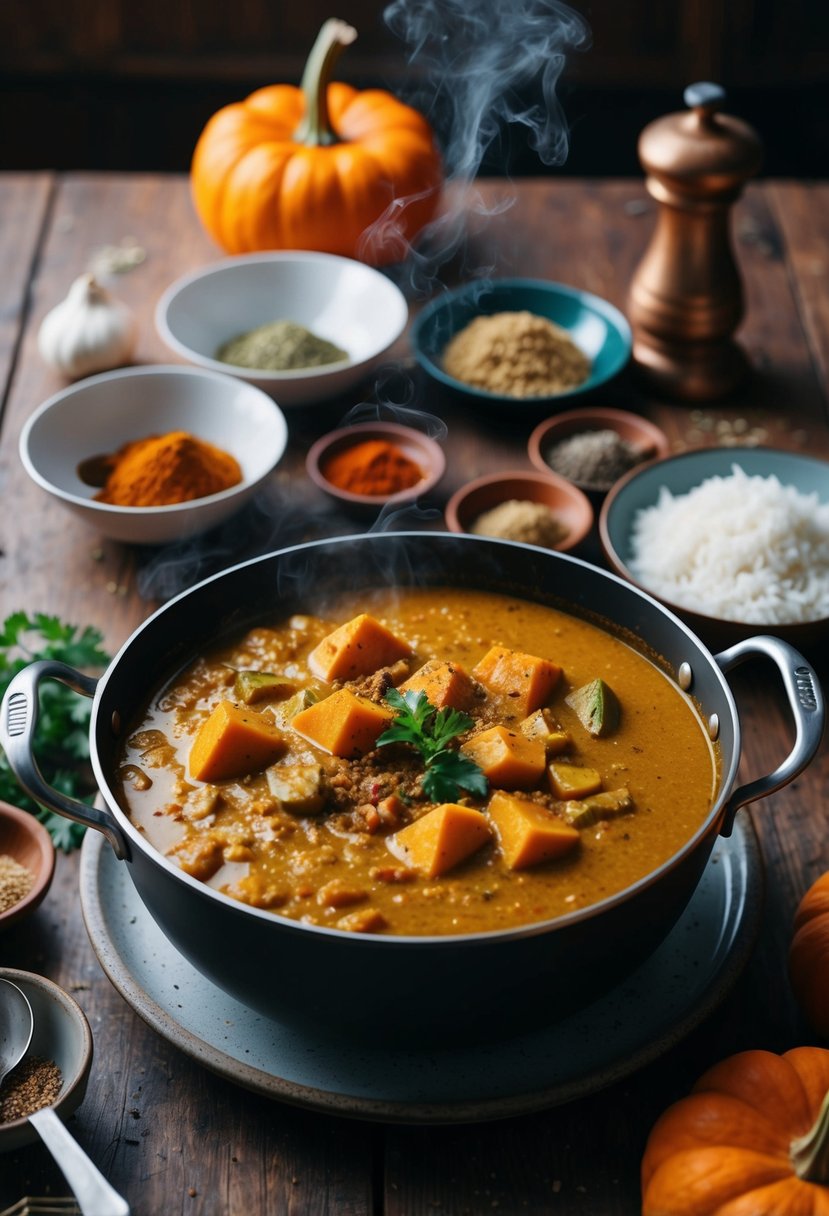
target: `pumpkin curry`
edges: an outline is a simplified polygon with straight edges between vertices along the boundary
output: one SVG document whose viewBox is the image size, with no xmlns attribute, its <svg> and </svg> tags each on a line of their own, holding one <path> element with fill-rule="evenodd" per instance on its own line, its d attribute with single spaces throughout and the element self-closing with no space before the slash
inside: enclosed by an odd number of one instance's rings
<svg viewBox="0 0 829 1216">
<path fill-rule="evenodd" d="M 203 656 L 165 686 L 126 738 L 118 774 L 120 803 L 152 844 L 185 872 L 238 900 L 299 921 L 344 930 L 424 936 L 506 929 L 579 910 L 625 889 L 676 853 L 701 825 L 713 804 L 718 758 L 695 708 L 656 664 L 602 628 L 547 606 L 482 591 L 430 589 L 380 593 L 341 605 L 330 616 L 295 615 L 278 625 L 255 627 L 235 643 Z"/>
</svg>

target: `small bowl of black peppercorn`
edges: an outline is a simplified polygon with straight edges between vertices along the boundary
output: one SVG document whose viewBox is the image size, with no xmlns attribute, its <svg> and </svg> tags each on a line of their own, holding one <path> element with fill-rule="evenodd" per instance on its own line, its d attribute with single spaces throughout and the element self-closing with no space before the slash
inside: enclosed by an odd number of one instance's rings
<svg viewBox="0 0 829 1216">
<path fill-rule="evenodd" d="M 585 407 L 558 414 L 539 423 L 529 437 L 528 454 L 532 465 L 541 472 L 553 472 L 578 486 L 597 506 L 616 482 L 634 467 L 649 460 L 669 455 L 671 450 L 668 436 L 647 418 L 631 412 L 607 407 Z"/>
</svg>

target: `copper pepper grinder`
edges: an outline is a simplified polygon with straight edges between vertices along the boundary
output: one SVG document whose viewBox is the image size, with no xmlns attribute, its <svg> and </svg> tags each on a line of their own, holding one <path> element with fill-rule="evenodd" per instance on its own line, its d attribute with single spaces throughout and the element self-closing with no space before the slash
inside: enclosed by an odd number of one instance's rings
<svg viewBox="0 0 829 1216">
<path fill-rule="evenodd" d="M 683 97 L 690 110 L 657 119 L 642 131 L 637 150 L 646 175 L 646 188 L 659 205 L 658 222 L 650 243 L 631 283 L 628 310 L 634 336 L 633 360 L 651 387 L 666 395 L 686 401 L 703 401 L 726 395 L 738 385 L 749 367 L 745 355 L 732 337 L 743 315 L 742 285 L 731 246 L 729 227 L 730 208 L 746 182 L 759 168 L 762 152 L 758 135 L 747 123 L 719 111 L 725 92 L 716 84 L 700 83 L 687 87 Z"/>
</svg>

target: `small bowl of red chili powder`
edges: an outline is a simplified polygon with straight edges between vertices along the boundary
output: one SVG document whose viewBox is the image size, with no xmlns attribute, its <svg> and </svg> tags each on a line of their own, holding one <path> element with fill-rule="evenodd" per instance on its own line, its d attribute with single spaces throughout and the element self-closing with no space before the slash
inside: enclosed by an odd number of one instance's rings
<svg viewBox="0 0 829 1216">
<path fill-rule="evenodd" d="M 306 460 L 307 473 L 319 488 L 351 514 L 366 515 L 377 512 L 387 504 L 401 505 L 419 500 L 431 492 L 439 482 L 445 470 L 445 455 L 440 445 L 428 435 L 414 428 L 391 422 L 356 423 L 330 432 L 315 442 L 309 450 Z"/>
</svg>

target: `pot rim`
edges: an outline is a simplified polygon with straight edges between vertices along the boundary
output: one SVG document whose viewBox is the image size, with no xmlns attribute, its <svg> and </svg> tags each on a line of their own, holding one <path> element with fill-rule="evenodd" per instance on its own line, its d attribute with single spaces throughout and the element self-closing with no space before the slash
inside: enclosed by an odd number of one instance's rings
<svg viewBox="0 0 829 1216">
<path fill-rule="evenodd" d="M 120 647 L 96 687 L 90 720 L 91 762 L 101 796 L 130 845 L 200 897 L 221 904 L 234 914 L 277 923 L 286 931 L 348 940 L 368 948 L 395 946 L 410 949 L 464 944 L 485 946 L 497 941 L 523 939 L 567 928 L 611 911 L 664 879 L 668 873 L 678 867 L 709 836 L 718 833 L 724 805 L 735 784 L 741 753 L 741 734 L 739 714 L 731 688 L 711 652 L 692 630 L 654 597 L 617 576 L 573 555 L 521 543 L 474 535 L 414 531 L 359 533 L 305 542 L 252 558 L 213 574 L 181 592 L 153 612 Z M 144 632 L 180 602 L 211 585 L 236 575 L 238 571 L 298 552 L 305 552 L 357 542 L 361 544 L 411 540 L 528 550 L 537 561 L 542 552 L 553 561 L 575 565 L 618 586 L 624 594 L 642 601 L 667 619 L 699 653 L 717 680 L 728 707 L 735 738 L 731 756 L 722 758 L 717 794 L 704 820 L 682 847 L 654 870 L 608 898 L 560 916 L 505 929 L 468 933 L 424 936 L 351 932 L 331 927 L 308 924 L 239 901 L 185 873 L 146 839 L 119 805 L 101 765 L 95 740 L 101 703 L 109 684 L 115 679 L 120 660 Z M 687 697 L 667 670 L 662 670 L 666 678 L 672 678 L 678 695 Z"/>
</svg>

